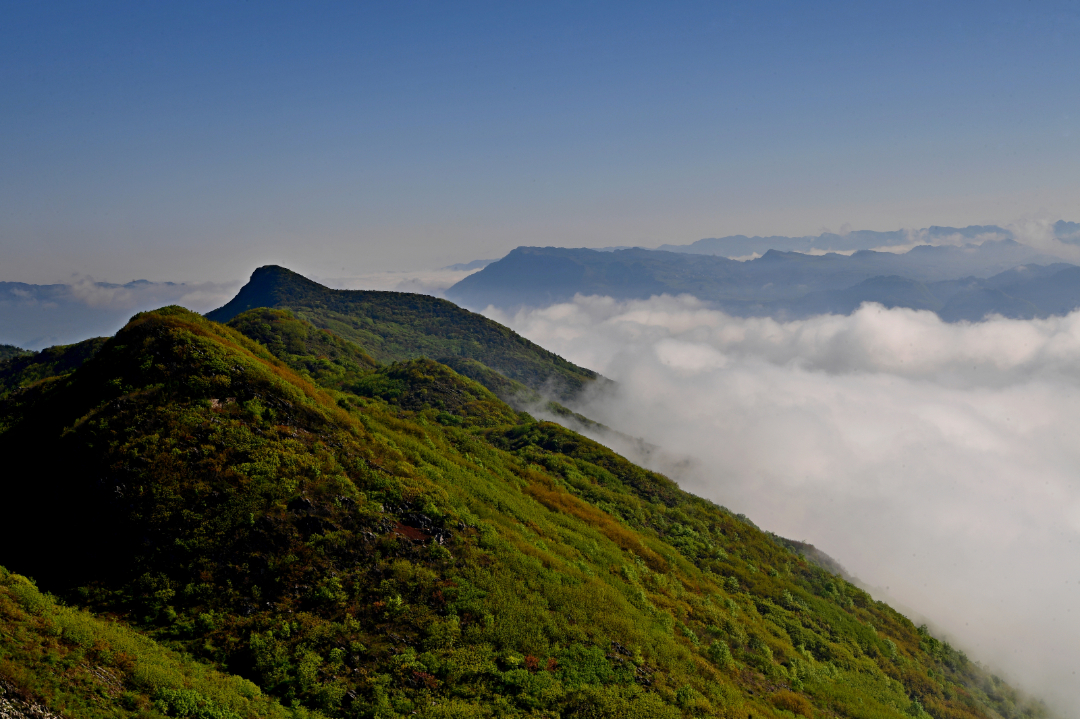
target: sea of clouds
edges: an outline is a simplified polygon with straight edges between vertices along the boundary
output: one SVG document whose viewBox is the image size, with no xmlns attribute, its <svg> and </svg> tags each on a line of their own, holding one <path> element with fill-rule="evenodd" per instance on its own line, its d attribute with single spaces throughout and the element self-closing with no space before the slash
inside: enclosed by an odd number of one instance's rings
<svg viewBox="0 0 1080 719">
<path fill-rule="evenodd" d="M 433 270 L 398 271 L 375 272 L 347 277 L 315 277 L 316 281 L 334 289 L 355 290 L 373 290 L 415 293 L 443 297 L 447 289 L 469 275 L 479 271 L 479 268 L 464 270 L 445 268 Z"/>
<path fill-rule="evenodd" d="M 687 489 L 747 515 L 765 530 L 812 543 L 834 557 L 879 597 L 892 603 L 918 622 L 925 621 L 960 648 L 1072 715 L 1080 705 L 1080 420 L 1080 312 L 1044 320 L 945 324 L 932 313 L 867 304 L 850 316 L 821 316 L 794 322 L 729 317 L 688 296 L 622 302 L 598 296 L 509 316 L 491 307 L 485 313 L 552 351 L 616 380 L 618 390 L 589 400 L 582 409 L 586 415 L 661 448 L 651 452 L 609 436 L 602 439 L 633 459 L 669 475 Z"/>
</svg>

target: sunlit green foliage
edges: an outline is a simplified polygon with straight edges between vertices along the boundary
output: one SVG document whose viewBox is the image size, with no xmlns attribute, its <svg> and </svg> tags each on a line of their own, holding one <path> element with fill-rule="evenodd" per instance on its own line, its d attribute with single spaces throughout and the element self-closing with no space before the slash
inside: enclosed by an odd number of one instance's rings
<svg viewBox="0 0 1080 719">
<path fill-rule="evenodd" d="M 377 362 L 356 345 L 346 341 L 327 331 L 318 329 L 309 323 L 296 319 L 289 311 L 260 308 L 243 313 L 227 323 L 252 339 L 263 344 L 277 357 L 283 360 L 301 375 L 324 386 L 340 389 L 378 366 Z"/>
<path fill-rule="evenodd" d="M 30 353 L 21 350 L 17 353 L 0 354 L 0 398 L 8 397 L 11 393 L 45 378 L 63 375 L 71 372 L 96 353 L 105 344 L 106 338 L 93 338 L 76 344 L 51 347 L 36 353 Z"/>
<path fill-rule="evenodd" d="M 364 352 L 280 313 L 255 312 L 227 328 L 175 307 L 139 315 L 75 373 L 31 387 L 0 406 L 0 452 L 13 459 L 11 474 L 34 482 L 5 481 L 5 497 L 22 510 L 0 528 L 1 560 L 76 603 L 117 614 L 156 640 L 247 678 L 288 706 L 339 716 L 503 717 L 528 716 L 658 717 L 933 716 L 937 719 L 1046 716 L 1043 706 L 1025 701 L 977 665 L 849 583 L 821 569 L 749 522 L 565 428 L 517 413 L 481 385 L 436 362 L 414 359 L 376 368 L 361 363 Z M 150 698 L 158 709 L 206 717 L 223 705 L 197 686 L 170 686 Z M 50 533 L 38 543 L 16 542 L 46 522 Z"/>
</svg>

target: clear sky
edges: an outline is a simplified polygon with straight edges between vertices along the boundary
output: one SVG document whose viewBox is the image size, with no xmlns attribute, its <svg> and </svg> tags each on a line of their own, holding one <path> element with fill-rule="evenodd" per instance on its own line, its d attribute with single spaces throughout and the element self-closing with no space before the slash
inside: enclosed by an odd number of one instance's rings
<svg viewBox="0 0 1080 719">
<path fill-rule="evenodd" d="M 884 230 L 940 224 L 1002 223 L 1026 216 L 1080 219 L 1080 7 L 1077 2 L 762 2 L 318 3 L 0 2 L 0 281 L 59 282 L 78 272 L 108 281 L 242 279 L 257 265 L 275 261 L 318 276 L 432 267 L 502 254 L 520 244 L 588 246 L 675 243 L 728 234 L 808 234 L 843 226 Z"/>
</svg>

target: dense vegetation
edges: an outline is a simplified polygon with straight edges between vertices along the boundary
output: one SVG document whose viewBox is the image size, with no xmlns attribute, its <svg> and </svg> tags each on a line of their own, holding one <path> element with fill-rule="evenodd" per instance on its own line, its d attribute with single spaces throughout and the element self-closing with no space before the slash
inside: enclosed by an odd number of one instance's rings
<svg viewBox="0 0 1080 719">
<path fill-rule="evenodd" d="M 963 654 L 750 523 L 565 428 L 515 411 L 484 386 L 433 360 L 414 359 L 376 366 L 374 354 L 279 311 L 253 310 L 222 326 L 177 307 L 140 314 L 74 371 L 16 390 L 0 403 L 0 447 L 9 465 L 2 485 L 11 520 L 0 524 L 0 563 L 33 578 L 67 602 L 125 622 L 96 622 L 88 613 L 62 607 L 6 573 L 0 581 L 0 675 L 79 715 L 108 714 L 105 707 L 61 687 L 75 666 L 106 667 L 127 707 L 179 716 L 274 714 L 263 692 L 295 712 L 347 717 L 798 717 L 1041 717 L 1046 709 L 1022 698 Z M 103 637 L 98 641 L 72 639 L 57 616 L 74 617 Z M 147 684 L 136 669 L 148 662 L 168 663 L 169 683 Z M 144 659 L 106 631 L 143 643 Z M 251 682 L 214 673 L 195 659 Z"/>
<path fill-rule="evenodd" d="M 424 295 L 392 292 L 332 290 L 281 267 L 265 266 L 256 270 L 249 281 L 232 301 L 206 315 L 212 320 L 226 322 L 248 310 L 263 307 L 291 310 L 295 316 L 358 344 L 380 363 L 424 357 L 449 361 L 471 360 L 531 389 L 565 400 L 572 398 L 586 386 L 598 379 L 596 373 L 577 366 L 521 337 L 506 327 L 445 300 Z"/>
<path fill-rule="evenodd" d="M 292 715 L 250 681 L 220 673 L 206 665 L 167 649 L 122 623 L 101 619 L 84 610 L 63 606 L 50 596 L 39 591 L 30 579 L 0 569 L 0 697 L 7 693 L 2 686 L 15 688 L 22 698 L 72 717 L 95 716 L 130 717 L 194 716 L 203 719 L 239 719 L 249 717 L 288 717 Z"/>
</svg>

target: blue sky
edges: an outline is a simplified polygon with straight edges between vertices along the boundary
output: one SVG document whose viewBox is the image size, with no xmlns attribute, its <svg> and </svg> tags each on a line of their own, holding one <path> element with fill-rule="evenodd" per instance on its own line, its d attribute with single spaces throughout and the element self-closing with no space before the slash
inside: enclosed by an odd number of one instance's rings
<svg viewBox="0 0 1080 719">
<path fill-rule="evenodd" d="M 1051 2 L 819 3 L 768 2 L 722 3 L 0 3 L 0 281 L 57 282 L 78 271 L 103 279 L 231 280 L 258 265 L 276 261 L 319 276 L 429 267 L 499 255 L 520 244 L 588 245 L 681 243 L 726 234 L 807 234 L 843 226 L 884 230 L 940 224 L 1002 223 L 1026 216 L 1080 219 L 1080 4 Z"/>
</svg>

